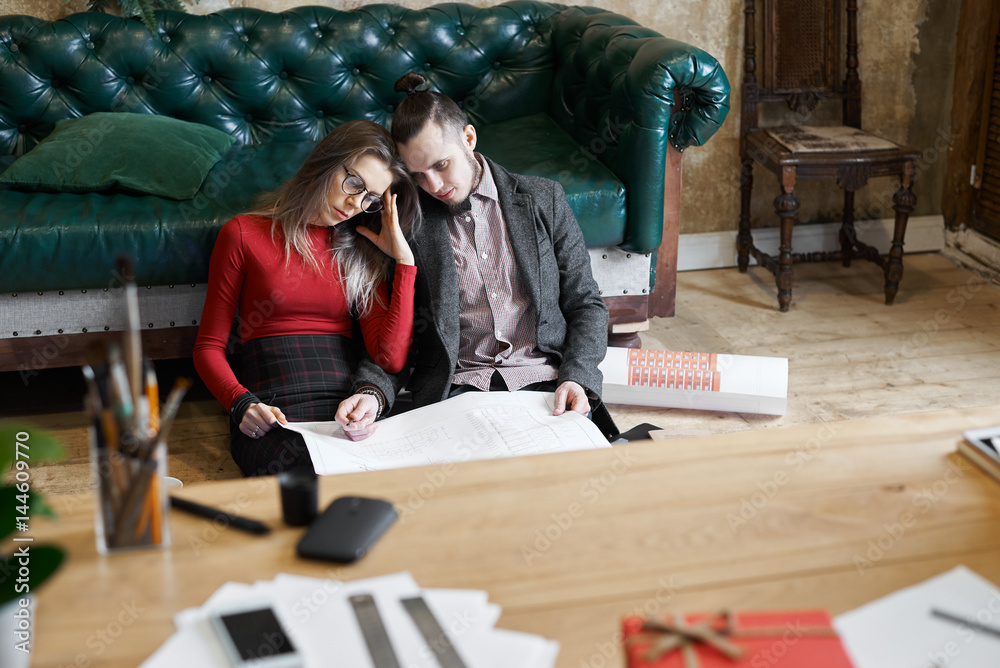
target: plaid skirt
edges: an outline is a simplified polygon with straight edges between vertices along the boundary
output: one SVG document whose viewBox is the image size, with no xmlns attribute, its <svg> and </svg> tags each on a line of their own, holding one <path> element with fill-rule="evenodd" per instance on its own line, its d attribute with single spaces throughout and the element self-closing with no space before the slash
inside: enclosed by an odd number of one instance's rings
<svg viewBox="0 0 1000 668">
<path fill-rule="evenodd" d="M 242 350 L 242 383 L 265 404 L 279 408 L 289 421 L 333 421 L 340 402 L 350 395 L 352 375 L 358 363 L 358 352 L 354 339 L 337 335 L 284 335 L 254 339 L 244 343 Z M 231 454 L 245 476 L 270 475 L 289 470 L 313 471 L 313 466 L 304 442 L 300 434 L 276 427 L 260 438 L 250 438 L 240 431 L 237 424 L 231 421 Z"/>
</svg>

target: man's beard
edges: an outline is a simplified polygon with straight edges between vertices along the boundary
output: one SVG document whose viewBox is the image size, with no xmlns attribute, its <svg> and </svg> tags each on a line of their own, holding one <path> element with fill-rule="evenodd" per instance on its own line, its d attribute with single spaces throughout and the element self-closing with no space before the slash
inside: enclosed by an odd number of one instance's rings
<svg viewBox="0 0 1000 668">
<path fill-rule="evenodd" d="M 455 215 L 471 211 L 471 194 L 478 188 L 482 178 L 484 170 L 479 161 L 471 151 L 467 151 L 464 156 L 473 169 L 475 175 L 468 194 L 460 201 L 449 201 L 445 202 L 450 214 Z"/>
</svg>

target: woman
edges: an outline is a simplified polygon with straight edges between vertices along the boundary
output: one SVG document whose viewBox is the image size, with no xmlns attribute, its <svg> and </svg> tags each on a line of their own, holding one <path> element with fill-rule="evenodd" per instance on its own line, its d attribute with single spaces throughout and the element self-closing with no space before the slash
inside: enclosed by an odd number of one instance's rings
<svg viewBox="0 0 1000 668">
<path fill-rule="evenodd" d="M 312 470 L 311 460 L 299 434 L 277 427 L 281 422 L 333 420 L 339 402 L 350 394 L 350 377 L 358 362 L 357 331 L 371 359 L 392 374 L 404 366 L 412 336 L 415 268 L 406 236 L 420 218 L 416 192 L 387 130 L 372 121 L 352 121 L 336 128 L 317 145 L 294 176 L 275 192 L 262 196 L 255 213 L 235 217 L 222 228 L 212 253 L 207 294 L 194 352 L 195 367 L 208 388 L 231 414 L 231 454 L 245 476 L 265 475 L 287 470 Z M 243 364 L 241 384 L 226 361 L 226 348 L 237 309 Z M 393 262 L 391 298 L 386 284 Z"/>
</svg>

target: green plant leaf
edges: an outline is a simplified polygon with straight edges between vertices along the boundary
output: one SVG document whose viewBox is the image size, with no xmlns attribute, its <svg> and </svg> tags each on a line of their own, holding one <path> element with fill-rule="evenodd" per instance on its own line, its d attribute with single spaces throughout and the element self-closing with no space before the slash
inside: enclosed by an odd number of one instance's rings
<svg viewBox="0 0 1000 668">
<path fill-rule="evenodd" d="M 155 8 L 169 9 L 186 12 L 186 8 L 181 0 L 88 0 L 87 11 L 94 12 L 110 12 L 116 5 L 121 11 L 121 15 L 127 17 L 139 17 L 151 34 L 157 34 L 156 20 L 153 12 Z M 201 0 L 193 0 L 195 5 Z M 68 3 L 71 0 L 63 0 Z"/>
<path fill-rule="evenodd" d="M 105 12 L 111 8 L 111 0 L 90 0 L 87 7 L 87 11 L 94 12 Z M 63 0 L 67 2 L 70 0 Z"/>
<path fill-rule="evenodd" d="M 150 33 L 155 35 L 157 31 L 156 20 L 154 13 L 154 8 L 152 0 L 137 0 L 140 18 Z"/>
<path fill-rule="evenodd" d="M 16 553 L 0 557 L 0 605 L 16 598 L 24 597 L 29 593 L 34 591 L 59 568 L 65 556 L 62 550 L 55 547 L 42 545 L 38 546 L 28 545 L 27 565 L 21 563 L 22 558 Z M 20 577 L 20 570 L 23 565 L 28 571 L 28 577 L 22 582 L 17 582 Z M 25 583 L 29 591 L 23 591 Z"/>
<path fill-rule="evenodd" d="M 32 517 L 43 516 L 52 519 L 56 519 L 58 515 L 48 504 L 48 502 L 42 494 L 32 493 L 30 500 L 30 512 Z"/>
<path fill-rule="evenodd" d="M 50 434 L 44 430 L 26 423 L 2 422 L 0 426 L 0 472 L 6 472 L 14 461 L 18 450 L 21 454 L 22 459 L 26 456 L 30 466 L 37 462 L 59 460 L 65 455 L 62 445 Z M 22 432 L 28 434 L 28 438 L 24 440 L 24 445 L 18 448 L 17 435 Z"/>
</svg>

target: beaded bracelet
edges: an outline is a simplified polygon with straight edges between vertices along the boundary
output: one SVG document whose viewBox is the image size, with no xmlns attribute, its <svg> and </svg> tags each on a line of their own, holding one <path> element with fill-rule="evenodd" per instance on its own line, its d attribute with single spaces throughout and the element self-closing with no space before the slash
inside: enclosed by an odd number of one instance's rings
<svg viewBox="0 0 1000 668">
<path fill-rule="evenodd" d="M 385 407 L 385 400 L 381 391 L 373 386 L 366 386 L 358 389 L 356 393 L 370 395 L 375 397 L 378 403 L 378 408 L 376 417 L 380 417 Z"/>
</svg>

